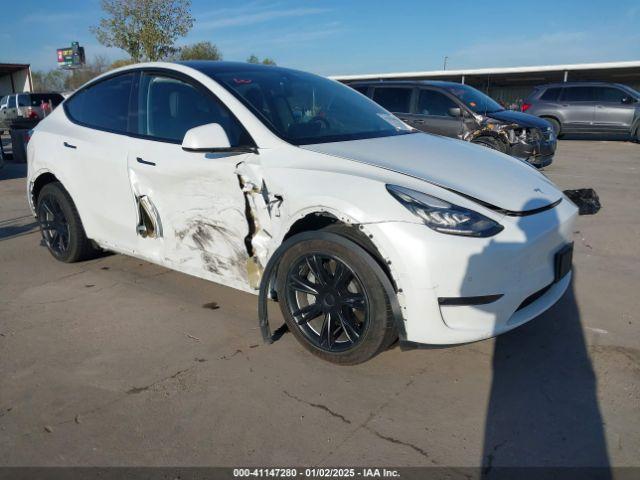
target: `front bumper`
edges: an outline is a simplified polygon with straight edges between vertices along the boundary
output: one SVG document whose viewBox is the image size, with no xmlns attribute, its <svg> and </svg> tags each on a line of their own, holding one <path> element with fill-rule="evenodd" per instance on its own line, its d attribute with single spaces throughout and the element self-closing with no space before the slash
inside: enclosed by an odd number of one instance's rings
<svg viewBox="0 0 640 480">
<path fill-rule="evenodd" d="M 573 224 L 578 210 L 565 199 L 557 207 L 538 214 L 524 217 L 504 217 L 502 223 L 505 228 L 500 234 L 490 238 L 459 237 L 437 233 L 422 224 L 393 222 L 368 225 L 374 240 L 390 263 L 391 271 L 399 291 L 398 298 L 403 312 L 407 341 L 431 344 L 455 344 L 485 339 L 508 331 L 536 317 L 555 303 L 563 294 L 571 282 L 571 273 L 554 283 L 554 254 L 571 241 Z M 476 297 L 502 294 L 498 300 L 482 305 L 440 305 L 437 298 Z"/>
<path fill-rule="evenodd" d="M 542 168 L 551 164 L 557 147 L 557 141 L 552 132 L 546 132 L 534 136 L 526 142 L 522 142 L 516 143 L 510 146 L 509 154 L 517 158 L 524 160 L 528 162 L 537 168 Z"/>
</svg>

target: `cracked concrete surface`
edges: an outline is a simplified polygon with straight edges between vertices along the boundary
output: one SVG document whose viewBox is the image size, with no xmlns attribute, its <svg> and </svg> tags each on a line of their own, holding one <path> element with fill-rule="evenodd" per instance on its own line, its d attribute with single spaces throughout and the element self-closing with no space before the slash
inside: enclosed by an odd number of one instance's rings
<svg viewBox="0 0 640 480">
<path fill-rule="evenodd" d="M 640 465 L 640 336 L 639 332 L 640 240 L 640 145 L 622 142 L 561 141 L 556 161 L 546 172 L 562 188 L 594 187 L 604 207 L 597 215 L 580 217 L 576 227 L 575 286 L 559 304 L 533 322 L 495 340 L 445 348 L 426 348 L 402 352 L 397 347 L 358 367 L 336 367 L 310 356 L 288 333 L 271 346 L 262 345 L 256 321 L 256 297 L 116 254 L 74 265 L 58 264 L 41 245 L 25 203 L 23 167 L 7 164 L 0 176 L 0 465 L 406 465 L 483 466 L 486 472 L 499 465 Z M 280 324 L 277 307 L 272 310 L 275 328 Z"/>
</svg>

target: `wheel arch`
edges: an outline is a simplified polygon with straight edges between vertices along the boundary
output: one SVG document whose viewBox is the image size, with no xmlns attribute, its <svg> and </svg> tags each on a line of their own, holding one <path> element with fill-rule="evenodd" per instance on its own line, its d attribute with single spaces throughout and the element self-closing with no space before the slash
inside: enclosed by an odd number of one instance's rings
<svg viewBox="0 0 640 480">
<path fill-rule="evenodd" d="M 285 242 L 289 238 L 300 233 L 324 230 L 334 228 L 334 232 L 342 227 L 342 236 L 354 242 L 366 251 L 378 264 L 384 272 L 393 286 L 394 290 L 398 293 L 398 283 L 390 267 L 391 263 L 385 255 L 383 251 L 376 243 L 373 235 L 367 231 L 366 224 L 361 223 L 350 217 L 328 209 L 315 209 L 315 210 L 303 212 L 294 218 L 283 237 L 281 243 Z"/>
<path fill-rule="evenodd" d="M 563 122 L 562 121 L 558 116 L 550 114 L 543 114 L 539 116 L 539 118 L 557 121 L 560 126 L 561 129 L 562 127 Z"/>
<path fill-rule="evenodd" d="M 55 182 L 62 183 L 53 173 L 47 170 L 44 170 L 37 175 L 30 183 L 29 192 L 29 201 L 32 208 L 35 212 L 39 195 L 43 188 L 48 184 Z"/>
</svg>

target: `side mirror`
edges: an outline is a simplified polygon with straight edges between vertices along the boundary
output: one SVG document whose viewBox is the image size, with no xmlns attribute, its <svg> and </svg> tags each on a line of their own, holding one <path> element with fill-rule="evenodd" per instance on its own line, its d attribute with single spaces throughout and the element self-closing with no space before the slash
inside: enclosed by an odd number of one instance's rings
<svg viewBox="0 0 640 480">
<path fill-rule="evenodd" d="M 462 115 L 462 111 L 460 107 L 453 107 L 448 109 L 448 114 L 452 117 L 461 117 Z"/>
<path fill-rule="evenodd" d="M 624 104 L 632 104 L 637 102 L 638 101 L 634 98 L 630 96 L 628 96 L 623 98 L 622 98 L 621 102 Z"/>
<path fill-rule="evenodd" d="M 189 129 L 185 135 L 182 144 L 182 149 L 191 152 L 227 152 L 231 150 L 230 142 L 226 133 L 221 125 L 217 123 L 212 123 Z"/>
</svg>

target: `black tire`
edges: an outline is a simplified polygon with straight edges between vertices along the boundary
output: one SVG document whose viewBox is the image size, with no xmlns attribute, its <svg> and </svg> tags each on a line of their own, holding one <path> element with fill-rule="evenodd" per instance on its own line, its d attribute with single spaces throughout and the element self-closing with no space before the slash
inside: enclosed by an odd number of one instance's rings
<svg viewBox="0 0 640 480">
<path fill-rule="evenodd" d="M 555 137 L 558 138 L 561 134 L 561 125 L 559 121 L 553 118 L 545 117 L 541 117 L 543 118 L 550 123 L 554 132 Z"/>
<path fill-rule="evenodd" d="M 471 141 L 473 143 L 479 145 L 504 153 L 506 152 L 506 147 L 504 143 L 494 137 L 488 136 L 480 136 Z"/>
<path fill-rule="evenodd" d="M 362 233 L 355 227 L 342 224 L 332 224 L 322 229 L 322 231 L 337 234 L 353 242 L 365 250 L 380 266 L 385 272 L 387 272 L 374 244 L 366 235 Z M 386 338 L 381 348 L 381 351 L 387 350 L 395 344 L 399 339 L 398 332 L 392 321 L 387 330 Z"/>
<path fill-rule="evenodd" d="M 73 263 L 94 257 L 98 253 L 86 235 L 77 210 L 69 194 L 59 182 L 53 182 L 44 186 L 38 196 L 36 210 L 37 217 L 43 240 L 52 256 L 58 260 L 67 263 Z"/>
<path fill-rule="evenodd" d="M 300 343 L 313 354 L 327 361 L 342 365 L 353 365 L 367 361 L 389 345 L 389 340 L 395 332 L 390 304 L 384 289 L 371 265 L 373 259 L 362 247 L 347 239 L 339 243 L 327 238 L 308 240 L 296 244 L 283 254 L 279 264 L 276 285 L 281 311 L 289 329 Z"/>
</svg>

